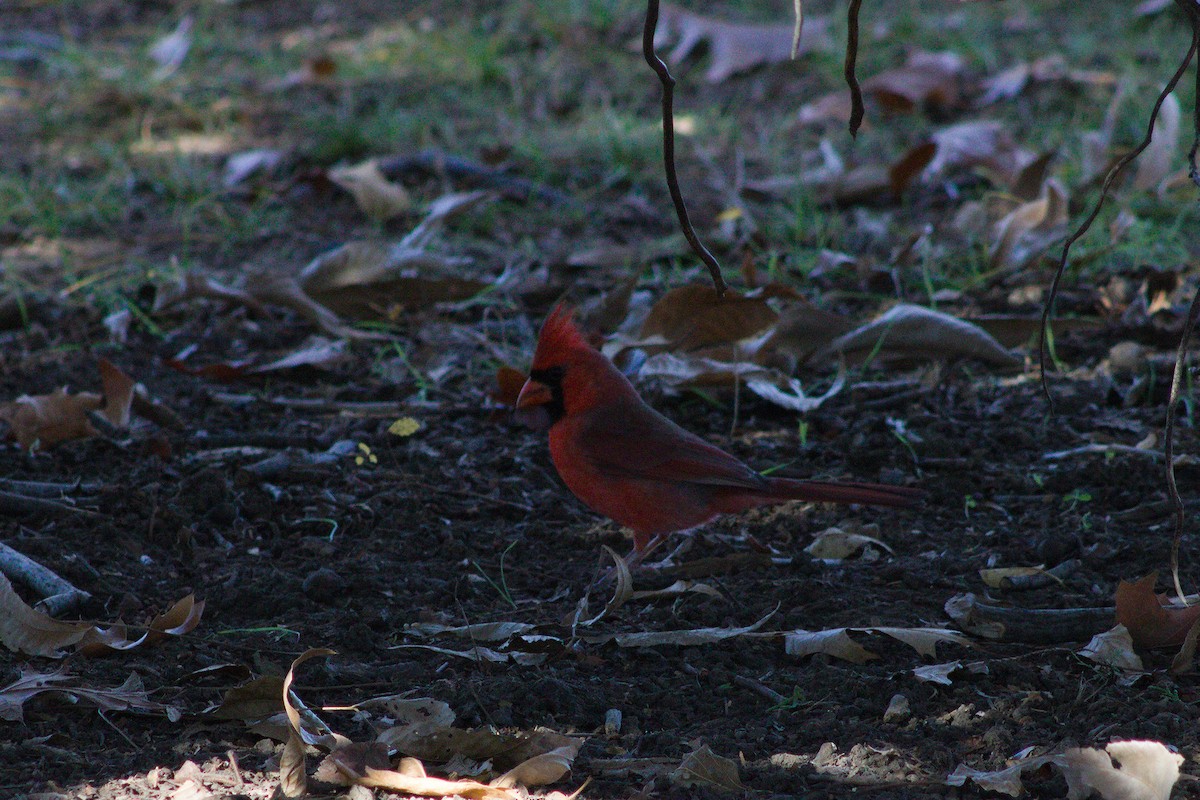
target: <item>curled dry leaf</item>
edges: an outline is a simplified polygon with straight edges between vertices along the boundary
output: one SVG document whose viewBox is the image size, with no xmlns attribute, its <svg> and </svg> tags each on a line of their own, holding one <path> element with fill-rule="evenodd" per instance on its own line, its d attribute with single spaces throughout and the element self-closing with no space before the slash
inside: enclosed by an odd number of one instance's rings
<svg viewBox="0 0 1200 800">
<path fill-rule="evenodd" d="M 641 329 L 640 335 L 643 340 L 660 337 L 669 349 L 677 351 L 689 351 L 740 342 L 762 334 L 776 323 L 779 315 L 767 304 L 765 296 L 744 297 L 731 290 L 720 297 L 712 286 L 705 285 L 689 285 L 670 290 L 652 308 Z"/>
<path fill-rule="evenodd" d="M 606 545 L 602 545 L 603 552 L 615 562 L 613 567 L 614 585 L 613 595 L 599 614 L 589 620 L 582 620 L 575 624 L 579 627 L 589 627 L 608 617 L 628 602 L 634 596 L 632 575 L 628 563 L 611 548 Z M 586 597 L 581 602 L 586 604 Z"/>
<path fill-rule="evenodd" d="M 469 780 L 449 780 L 408 774 L 400 771 L 380 769 L 367 766 L 361 774 L 337 762 L 338 768 L 352 784 L 423 797 L 461 797 L 473 800 L 505 800 L 518 796 L 510 789 L 490 786 Z"/>
<path fill-rule="evenodd" d="M 195 271 L 188 271 L 182 275 L 177 282 L 160 287 L 156 292 L 152 312 L 158 314 L 186 301 L 198 298 L 212 299 L 245 306 L 260 314 L 265 314 L 266 310 L 257 299 L 245 291 L 224 285 L 212 278 Z"/>
<path fill-rule="evenodd" d="M 1037 199 L 1018 206 L 996 223 L 992 232 L 994 242 L 989 260 L 989 268 L 995 270 L 1012 270 L 1024 268 L 1038 258 L 1053 244 L 1063 238 L 1068 220 L 1068 203 L 1065 190 L 1056 180 L 1048 180 L 1044 185 L 1041 196 Z"/>
<path fill-rule="evenodd" d="M 58 658 L 64 655 L 64 649 L 76 645 L 80 653 L 91 656 L 131 650 L 140 646 L 152 644 L 169 636 L 183 635 L 196 627 L 203 613 L 204 601 L 197 602 L 192 594 L 177 602 L 172 608 L 152 620 L 143 634 L 136 639 L 129 639 L 126 626 L 120 623 L 104 628 L 87 623 L 58 621 L 27 605 L 15 591 L 6 577 L 0 573 L 0 641 L 10 650 L 45 657 Z"/>
<path fill-rule="evenodd" d="M 170 609 L 151 620 L 143 634 L 135 639 L 129 639 L 126 626 L 119 624 L 106 628 L 92 627 L 80 642 L 78 649 L 83 654 L 93 656 L 132 650 L 140 646 L 152 644 L 172 636 L 181 636 L 194 630 L 201 620 L 205 606 L 205 601 L 196 601 L 195 595 L 188 595 L 173 605 Z"/>
<path fill-rule="evenodd" d="M 529 623 L 509 622 L 480 623 L 460 626 L 449 626 L 433 623 L 416 623 L 405 626 L 404 633 L 425 637 L 447 635 L 482 642 L 500 642 L 507 641 L 513 637 L 533 630 L 535 626 Z"/>
<path fill-rule="evenodd" d="M 1054 760 L 1051 756 L 1038 756 L 1019 760 L 1002 769 L 990 771 L 974 769 L 962 763 L 945 779 L 948 786 L 964 786 L 967 780 L 971 780 L 982 789 L 1015 797 L 1020 796 L 1024 791 L 1022 780 L 1022 773 L 1036 771 Z"/>
<path fill-rule="evenodd" d="M 719 599 L 724 599 L 724 595 L 716 588 L 708 584 L 685 580 L 677 580 L 672 584 L 661 589 L 653 590 L 644 590 L 634 591 L 631 598 L 635 600 L 673 598 L 692 593 L 700 594 Z"/>
<path fill-rule="evenodd" d="M 816 49 L 825 50 L 832 46 L 827 19 L 806 17 L 798 38 L 793 24 L 740 24 L 695 14 L 668 2 L 662 6 L 654 43 L 656 48 L 664 46 L 669 39 L 677 42 L 667 59 L 670 63 L 679 63 L 704 41 L 709 43 L 711 62 L 704 79 L 711 83 L 719 83 L 734 75 L 763 65 L 786 61 Z"/>
<path fill-rule="evenodd" d="M 778 609 L 774 609 L 754 623 L 746 627 L 730 628 L 704 628 L 679 630 L 596 635 L 583 637 L 590 643 L 599 644 L 611 641 L 622 647 L 649 647 L 663 645 L 686 646 L 701 646 L 747 635 L 758 630 L 775 614 Z"/>
<path fill-rule="evenodd" d="M 302 724 L 300 712 L 292 702 L 291 691 L 295 669 L 311 658 L 333 655 L 334 651 L 324 648 L 308 650 L 295 659 L 290 666 L 283 680 L 281 688 L 281 698 L 289 723 L 289 736 L 279 762 L 280 792 L 288 797 L 299 797 L 307 792 L 307 776 L 305 770 L 305 744 L 314 744 L 325 738 L 311 735 Z"/>
<path fill-rule="evenodd" d="M 73 623 L 56 620 L 44 613 L 34 609 L 24 602 L 13 588 L 7 577 L 0 573 L 0 641 L 11 651 L 46 657 L 57 658 L 64 656 L 63 650 L 80 642 L 92 626 L 85 623 Z"/>
<path fill-rule="evenodd" d="M 275 675 L 256 678 L 226 691 L 220 706 L 213 710 L 211 716 L 216 719 L 252 721 L 265 719 L 284 711 L 282 697 L 283 677 Z"/>
<path fill-rule="evenodd" d="M 70 394 L 64 386 L 50 395 L 23 396 L 12 402 L 0 404 L 0 421 L 6 422 L 21 449 L 29 450 L 71 440 L 96 436 L 98 432 L 88 416 L 94 412 L 100 412 L 111 425 L 120 428 L 128 426 L 136 382 L 105 358 L 98 361 L 103 394 L 85 392 Z"/>
<path fill-rule="evenodd" d="M 1019 147 L 1011 133 L 1002 122 L 987 119 L 965 121 L 937 129 L 930 137 L 937 151 L 923 171 L 924 180 L 934 180 L 959 171 L 981 167 L 995 174 L 1007 185 L 1013 185 L 1023 168 L 1036 160 L 1034 155 Z"/>
<path fill-rule="evenodd" d="M 709 787 L 728 792 L 744 792 L 745 788 L 741 782 L 736 763 L 729 759 L 716 755 L 707 745 L 702 745 L 685 756 L 679 766 L 669 775 L 671 782 L 684 787 Z"/>
<path fill-rule="evenodd" d="M 383 221 L 407 212 L 412 208 L 412 200 L 404 187 L 388 180 L 382 173 L 376 160 L 372 159 L 351 167 L 344 167 L 330 170 L 328 174 L 330 180 L 353 196 L 361 211 L 373 219 Z"/>
<path fill-rule="evenodd" d="M 796 630 L 785 635 L 785 650 L 787 654 L 801 657 L 823 653 L 853 663 L 861 664 L 880 657 L 876 654 L 867 650 L 849 637 L 846 627 L 818 631 Z"/>
<path fill-rule="evenodd" d="M 119 687 L 112 689 L 103 689 L 78 685 L 73 677 L 60 672 L 50 673 L 25 673 L 13 683 L 0 689 L 0 719 L 19 722 L 23 717 L 23 704 L 38 694 L 49 692 L 63 693 L 72 704 L 81 701 L 93 705 L 102 711 L 119 711 L 134 710 L 164 713 L 171 721 L 176 721 L 181 717 L 179 711 L 172 707 L 149 700 L 140 678 L 134 673 Z"/>
<path fill-rule="evenodd" d="M 859 533 L 845 531 L 836 527 L 831 527 L 818 534 L 810 545 L 803 549 L 815 558 L 826 560 L 838 561 L 846 559 L 856 554 L 868 545 L 875 545 L 890 554 L 894 552 L 890 546 L 876 538 Z"/>
<path fill-rule="evenodd" d="M 800 381 L 775 370 L 749 362 L 729 363 L 689 354 L 684 356 L 663 352 L 649 357 L 640 368 L 639 375 L 657 382 L 669 391 L 689 387 L 734 387 L 742 385 L 758 396 L 782 407 L 801 412 L 811 411 L 844 389 L 844 375 L 840 373 L 828 390 L 820 396 L 811 397 L 806 394 Z"/>
<path fill-rule="evenodd" d="M 1018 356 L 1003 347 L 978 326 L 940 311 L 909 304 L 899 304 L 874 320 L 835 339 L 826 349 L 831 352 L 864 356 L 876 351 L 903 357 L 937 359 L 972 358 L 998 366 L 1016 366 L 1022 362 Z"/>
<path fill-rule="evenodd" d="M 228 189 L 238 186 L 253 176 L 274 170 L 282 161 L 284 154 L 281 150 L 270 148 L 258 148 L 247 151 L 232 154 L 227 158 L 222 178 L 222 185 Z"/>
<path fill-rule="evenodd" d="M 576 740 L 569 744 L 532 757 L 514 767 L 504 774 L 492 781 L 489 785 L 501 788 L 509 788 L 520 785 L 525 787 L 546 785 L 557 782 L 571 770 L 574 761 L 582 744 L 581 740 Z"/>
<path fill-rule="evenodd" d="M 182 64 L 188 53 L 192 44 L 192 30 L 194 23 L 194 18 L 190 13 L 181 18 L 175 30 L 157 40 L 149 51 L 150 58 L 154 61 L 157 67 L 153 75 L 155 80 L 163 80 L 175 73 Z"/>
<path fill-rule="evenodd" d="M 1062 769 L 1068 785 L 1068 800 L 1081 800 L 1097 793 L 1102 800 L 1169 800 L 1173 787 L 1180 777 L 1179 768 L 1184 760 L 1183 756 L 1157 741 L 1112 741 L 1103 751 L 1093 748 L 1071 748 L 1053 758 L 1053 762 Z"/>
<path fill-rule="evenodd" d="M 1124 625 L 1118 624 L 1109 631 L 1095 635 L 1084 648 L 1078 651 L 1080 655 L 1092 661 L 1122 670 L 1142 672 L 1144 668 L 1141 658 L 1135 653 L 1132 637 Z"/>
<path fill-rule="evenodd" d="M 998 589 L 1011 587 L 1013 577 L 1026 577 L 1041 574 L 1045 572 L 1044 564 L 1036 567 L 1015 567 L 980 569 L 979 574 L 984 583 L 989 587 Z"/>
<path fill-rule="evenodd" d="M 960 55 L 947 51 L 939 52 L 918 51 L 911 53 L 904 65 L 871 76 L 861 82 L 862 95 L 872 98 L 890 113 L 909 113 L 922 108 L 948 109 L 962 104 L 963 82 L 966 63 Z M 844 122 L 849 120 L 851 109 L 850 94 L 845 91 L 837 91 L 821 97 L 801 107 L 798 113 L 798 121 L 804 125 L 828 122 Z"/>
<path fill-rule="evenodd" d="M 1127 628 L 1134 644 L 1139 649 L 1153 649 L 1163 647 L 1178 647 L 1183 644 L 1188 632 L 1200 617 L 1200 605 L 1178 606 L 1171 604 L 1164 595 L 1159 595 L 1153 592 L 1158 573 L 1153 573 L 1135 582 L 1121 581 L 1115 593 L 1116 621 Z"/>
<path fill-rule="evenodd" d="M 1143 191 L 1158 188 L 1170 174 L 1178 158 L 1181 111 L 1180 104 L 1174 93 L 1167 95 L 1160 109 L 1150 143 L 1137 159 L 1137 168 L 1133 181 L 1134 188 Z"/>
<path fill-rule="evenodd" d="M 863 633 L 881 633 L 908 645 L 925 657 L 935 657 L 937 643 L 952 643 L 970 647 L 971 641 L 956 631 L 937 628 L 864 627 L 860 628 L 838 628 L 819 631 L 796 630 L 785 635 L 785 652 L 790 655 L 803 656 L 823 653 L 855 663 L 862 663 L 880 656 L 867 650 L 849 637 L 848 632 L 853 631 Z"/>
</svg>

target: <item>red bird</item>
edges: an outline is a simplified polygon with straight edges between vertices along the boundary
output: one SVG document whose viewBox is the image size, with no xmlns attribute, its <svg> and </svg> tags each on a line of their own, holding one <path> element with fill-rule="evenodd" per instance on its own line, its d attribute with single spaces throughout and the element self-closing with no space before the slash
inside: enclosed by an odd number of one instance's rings
<svg viewBox="0 0 1200 800">
<path fill-rule="evenodd" d="M 550 451 L 554 465 L 569 489 L 590 508 L 633 530 L 637 561 L 670 533 L 695 527 L 723 514 L 792 501 L 856 503 L 884 506 L 906 506 L 915 503 L 924 492 L 913 488 L 865 483 L 839 483 L 764 477 L 730 454 L 689 433 L 644 403 L 630 382 L 606 357 L 587 343 L 566 309 L 559 305 L 543 323 L 528 379 L 520 391 L 516 408 L 548 414 Z"/>
</svg>

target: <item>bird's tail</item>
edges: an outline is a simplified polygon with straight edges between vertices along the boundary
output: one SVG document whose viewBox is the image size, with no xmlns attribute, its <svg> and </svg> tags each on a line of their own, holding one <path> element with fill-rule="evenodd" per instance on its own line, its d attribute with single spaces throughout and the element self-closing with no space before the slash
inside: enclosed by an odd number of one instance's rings
<svg viewBox="0 0 1200 800">
<path fill-rule="evenodd" d="M 769 486 L 766 493 L 781 500 L 794 500 L 897 507 L 911 506 L 920 501 L 926 493 L 918 488 L 869 483 L 812 481 L 781 478 L 769 479 Z"/>
</svg>

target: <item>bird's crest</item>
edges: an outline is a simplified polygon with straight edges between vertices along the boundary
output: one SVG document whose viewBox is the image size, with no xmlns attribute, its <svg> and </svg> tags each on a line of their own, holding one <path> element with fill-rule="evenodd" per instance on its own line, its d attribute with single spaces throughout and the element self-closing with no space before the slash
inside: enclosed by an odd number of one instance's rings
<svg viewBox="0 0 1200 800">
<path fill-rule="evenodd" d="M 589 345 L 573 319 L 573 310 L 565 304 L 558 304 L 546 319 L 540 332 L 533 366 L 549 366 L 549 362 L 562 358 L 569 352 L 580 348 L 590 349 Z"/>
</svg>

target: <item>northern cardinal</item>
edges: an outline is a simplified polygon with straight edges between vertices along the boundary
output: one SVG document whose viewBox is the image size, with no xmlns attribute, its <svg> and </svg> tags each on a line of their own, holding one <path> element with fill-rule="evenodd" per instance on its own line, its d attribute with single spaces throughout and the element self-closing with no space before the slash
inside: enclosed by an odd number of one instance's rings
<svg viewBox="0 0 1200 800">
<path fill-rule="evenodd" d="M 516 409 L 548 414 L 550 451 L 553 463 L 569 489 L 590 508 L 634 531 L 634 557 L 643 556 L 670 533 L 696 527 L 719 515 L 797 500 L 813 502 L 858 503 L 883 506 L 906 506 L 915 503 L 924 492 L 913 488 L 866 483 L 839 483 L 764 477 L 741 461 L 675 424 L 643 402 L 632 385 L 610 360 L 586 342 L 567 309 L 559 305 L 545 321 L 538 340 L 529 376 L 518 395 Z"/>
</svg>

